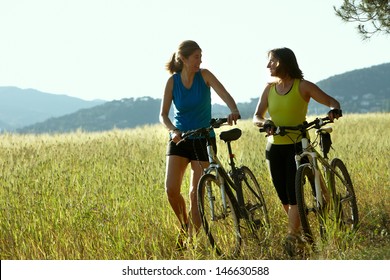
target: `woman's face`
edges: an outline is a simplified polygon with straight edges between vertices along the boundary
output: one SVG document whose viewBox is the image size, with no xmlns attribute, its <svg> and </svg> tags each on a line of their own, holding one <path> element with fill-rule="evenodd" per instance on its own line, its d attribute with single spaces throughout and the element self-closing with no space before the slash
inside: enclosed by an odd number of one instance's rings
<svg viewBox="0 0 390 280">
<path fill-rule="evenodd" d="M 269 61 L 266 67 L 270 69 L 270 75 L 274 77 L 278 76 L 278 73 L 279 59 L 278 59 L 272 54 L 271 53 L 269 57 Z"/>
<path fill-rule="evenodd" d="M 195 50 L 187 59 L 186 57 L 183 61 L 184 64 L 187 68 L 187 70 L 195 72 L 199 71 L 200 67 L 200 65 L 202 62 L 202 55 L 201 50 Z"/>
</svg>

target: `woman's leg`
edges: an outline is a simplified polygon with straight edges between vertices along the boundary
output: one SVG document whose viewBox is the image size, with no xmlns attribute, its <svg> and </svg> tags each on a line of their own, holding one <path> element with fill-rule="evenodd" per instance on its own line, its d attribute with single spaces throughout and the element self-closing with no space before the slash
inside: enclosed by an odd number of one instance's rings
<svg viewBox="0 0 390 280">
<path fill-rule="evenodd" d="M 167 194 L 168 200 L 175 214 L 180 222 L 182 229 L 188 224 L 188 216 L 187 216 L 185 200 L 181 194 L 181 186 L 183 177 L 188 164 L 189 160 L 183 157 L 175 156 L 168 156 L 167 159 L 166 171 L 165 184 L 165 189 Z"/>
<path fill-rule="evenodd" d="M 297 205 L 289 205 L 288 216 L 288 234 L 297 235 L 301 234 L 300 233 L 300 220 L 299 216 L 298 209 Z"/>
<path fill-rule="evenodd" d="M 288 219 L 288 234 L 297 234 L 300 230 L 300 222 L 298 210 L 296 203 L 295 190 L 295 176 L 296 170 L 295 157 L 295 147 L 292 145 L 272 145 L 268 142 L 266 152 L 266 157 L 274 186 L 282 203 L 284 211 L 286 212 Z"/>
<path fill-rule="evenodd" d="M 283 208 L 287 215 L 288 219 L 288 234 L 296 235 L 300 234 L 301 227 L 300 222 L 299 214 L 297 205 L 295 205 L 283 204 Z"/>
<path fill-rule="evenodd" d="M 189 231 L 190 237 L 192 234 L 192 229 L 194 229 L 194 233 L 196 233 L 200 227 L 201 225 L 201 221 L 198 209 L 197 198 L 197 188 L 200 177 L 203 175 L 204 169 L 210 164 L 206 161 L 191 161 L 191 183 L 189 195 L 190 199 L 190 203 L 189 210 L 190 216 Z"/>
</svg>

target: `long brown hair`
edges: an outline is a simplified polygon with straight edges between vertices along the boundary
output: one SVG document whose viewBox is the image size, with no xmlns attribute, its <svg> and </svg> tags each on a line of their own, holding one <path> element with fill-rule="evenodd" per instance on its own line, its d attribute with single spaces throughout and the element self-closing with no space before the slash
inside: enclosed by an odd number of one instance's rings
<svg viewBox="0 0 390 280">
<path fill-rule="evenodd" d="M 276 68 L 278 77 L 283 77 L 287 75 L 294 79 L 303 79 L 303 73 L 300 69 L 295 55 L 293 51 L 291 49 L 287 48 L 278 48 L 271 50 L 268 52 L 268 56 L 273 56 L 277 59 L 279 60 L 279 66 Z"/>
<path fill-rule="evenodd" d="M 182 58 L 187 58 L 197 50 L 201 50 L 201 49 L 198 44 L 194 41 L 190 40 L 187 40 L 182 42 L 179 46 L 177 51 L 173 54 L 170 61 L 166 63 L 166 69 L 172 74 L 179 72 L 182 70 L 183 66 Z"/>
</svg>

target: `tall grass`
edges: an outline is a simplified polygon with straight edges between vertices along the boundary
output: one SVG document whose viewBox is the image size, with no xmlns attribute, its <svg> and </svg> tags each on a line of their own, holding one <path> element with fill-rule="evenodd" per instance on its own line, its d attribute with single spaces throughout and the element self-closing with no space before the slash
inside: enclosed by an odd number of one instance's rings
<svg viewBox="0 0 390 280">
<path fill-rule="evenodd" d="M 80 131 L 70 134 L 48 135 L 26 135 L 6 134 L 0 135 L 0 259 L 54 259 L 58 260 L 101 259 L 215 259 L 219 257 L 207 250 L 207 243 L 200 233 L 197 247 L 179 252 L 175 250 L 178 223 L 167 201 L 164 189 L 165 153 L 167 138 L 166 132 L 160 124 L 127 130 L 115 130 L 99 133 L 87 133 Z M 350 172 L 358 200 L 361 224 L 357 233 L 352 236 L 329 230 L 331 237 L 319 244 L 320 250 L 306 254 L 303 258 L 314 259 L 390 259 L 390 134 L 390 114 L 368 114 L 364 115 L 346 115 L 334 124 L 332 156 L 340 157 L 346 164 Z M 240 259 L 287 259 L 281 244 L 285 235 L 287 220 L 271 183 L 264 157 L 265 137 L 259 133 L 249 120 L 241 120 L 237 126 L 243 130 L 242 138 L 232 144 L 238 163 L 247 165 L 253 170 L 264 192 L 271 220 L 270 236 L 261 246 L 245 242 Z M 225 163 L 226 146 L 218 142 L 218 153 Z M 186 175 L 182 191 L 187 199 L 189 181 Z"/>
</svg>

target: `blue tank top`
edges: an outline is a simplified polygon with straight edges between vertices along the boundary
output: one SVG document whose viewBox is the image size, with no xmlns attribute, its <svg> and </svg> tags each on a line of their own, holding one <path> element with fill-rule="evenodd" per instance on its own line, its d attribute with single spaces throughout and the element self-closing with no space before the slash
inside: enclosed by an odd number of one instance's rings
<svg viewBox="0 0 390 280">
<path fill-rule="evenodd" d="M 183 85 L 181 78 L 180 73 L 175 73 L 173 76 L 174 81 L 173 90 L 174 118 L 174 124 L 179 130 L 184 132 L 190 130 L 197 129 L 203 127 L 207 127 L 210 125 L 211 115 L 211 94 L 210 87 L 207 86 L 199 70 L 195 75 L 190 90 Z M 209 135 L 215 136 L 213 130 Z"/>
</svg>

